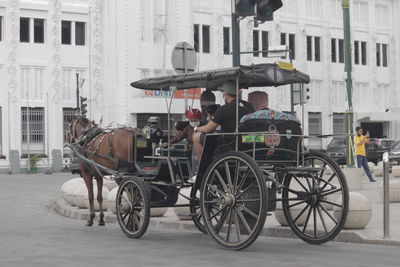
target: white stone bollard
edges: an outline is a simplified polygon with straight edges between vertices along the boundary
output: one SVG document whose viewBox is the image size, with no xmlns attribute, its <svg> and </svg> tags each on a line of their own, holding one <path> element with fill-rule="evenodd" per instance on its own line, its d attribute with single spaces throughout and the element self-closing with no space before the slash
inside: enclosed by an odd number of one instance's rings
<svg viewBox="0 0 400 267">
<path fill-rule="evenodd" d="M 168 210 L 168 208 L 167 207 L 164 207 L 160 208 L 151 208 L 150 212 L 150 216 L 153 217 L 161 217 L 165 215 Z"/>
<path fill-rule="evenodd" d="M 338 199 L 338 198 L 342 196 L 341 192 L 339 192 L 337 193 L 331 194 L 325 197 L 325 200 L 330 201 L 328 202 L 336 203 Z M 322 202 L 321 204 L 324 208 L 328 210 L 332 210 L 334 209 L 334 205 L 327 203 Z"/>
<path fill-rule="evenodd" d="M 107 205 L 106 201 L 109 193 L 109 190 L 105 187 L 103 186 L 102 190 L 103 202 L 103 211 L 106 211 L 107 209 Z M 95 211 L 100 211 L 97 199 L 97 187 L 95 184 L 93 188 L 94 196 L 94 207 Z M 89 202 L 88 197 L 88 193 L 86 190 L 84 197 L 85 203 L 85 207 L 89 209 Z"/>
<path fill-rule="evenodd" d="M 61 191 L 61 195 L 64 199 L 64 196 L 66 192 L 66 190 L 69 186 L 71 184 L 79 182 L 79 180 L 84 180 L 81 178 L 74 178 L 72 179 L 71 179 L 65 182 L 62 186 L 60 190 Z"/>
<path fill-rule="evenodd" d="M 347 219 L 344 225 L 343 229 L 362 229 L 366 227 L 369 223 L 371 219 L 372 215 L 372 208 L 370 202 L 366 196 L 358 192 L 349 192 L 349 209 Z M 339 208 L 335 206 L 334 209 L 334 217 L 339 220 Z"/>
<path fill-rule="evenodd" d="M 390 180 L 389 183 L 389 199 L 390 203 L 396 203 L 400 202 L 400 180 L 396 180 L 398 179 L 394 180 Z M 381 183 L 380 186 L 380 194 L 382 201 L 383 199 L 383 183 Z"/>
<path fill-rule="evenodd" d="M 382 177 L 383 175 L 383 167 L 382 165 L 378 165 L 374 167 L 373 172 L 376 177 Z"/>
<path fill-rule="evenodd" d="M 74 190 L 75 186 L 84 182 L 82 178 L 73 178 L 64 183 L 61 188 L 61 194 L 63 198 L 68 204 L 73 205 L 73 198 L 72 191 Z"/>
<path fill-rule="evenodd" d="M 117 183 L 113 180 L 111 180 L 103 179 L 103 186 L 104 186 L 110 191 L 115 188 L 118 187 Z"/>
<path fill-rule="evenodd" d="M 393 177 L 400 177 L 400 166 L 392 166 L 392 173 Z"/>
<path fill-rule="evenodd" d="M 114 187 L 109 193 L 105 202 L 108 209 L 110 211 L 114 214 L 116 214 L 116 198 L 118 190 L 118 187 Z"/>
<path fill-rule="evenodd" d="M 329 167 L 327 167 L 324 172 L 325 175 L 332 175 L 334 173 L 333 170 Z"/>
<path fill-rule="evenodd" d="M 76 206 L 75 201 L 75 197 L 74 192 L 76 188 L 82 186 L 82 185 L 85 186 L 85 184 L 83 180 L 79 181 L 72 183 L 71 182 L 67 188 L 66 192 L 65 199 L 67 203 L 73 206 Z"/>
<path fill-rule="evenodd" d="M 371 162 L 368 162 L 368 166 L 371 171 L 373 171 L 374 167 L 376 166 L 375 163 Z"/>
<path fill-rule="evenodd" d="M 350 191 L 359 191 L 363 190 L 363 176 L 364 170 L 361 168 L 342 168 L 343 172 L 346 178 L 347 183 L 349 192 Z"/>
<path fill-rule="evenodd" d="M 190 214 L 190 208 L 188 207 L 173 207 L 173 210 L 176 216 L 181 220 L 192 220 L 192 216 Z M 179 194 L 178 199 L 176 204 L 189 204 L 189 200 L 186 199 L 180 195 Z M 185 196 L 189 197 L 190 195 L 191 188 L 184 188 L 180 190 L 181 194 L 185 195 Z"/>
<path fill-rule="evenodd" d="M 87 192 L 87 188 L 85 184 L 83 183 L 78 185 L 77 185 L 73 191 L 73 202 L 75 206 L 82 209 L 86 208 L 86 205 L 84 197 Z"/>
<path fill-rule="evenodd" d="M 288 226 L 288 223 L 285 218 L 282 205 L 282 201 L 278 201 L 276 207 L 276 209 L 274 213 L 275 217 L 279 224 L 283 226 Z M 300 213 L 305 207 L 308 204 L 304 203 L 293 207 L 290 209 L 292 216 L 293 221 Z M 304 212 L 296 222 L 297 225 L 304 225 L 305 222 L 307 217 L 307 212 Z M 289 193 L 289 198 L 295 198 L 296 196 L 295 194 L 291 193 Z M 294 204 L 298 201 L 291 201 L 293 202 L 289 202 L 290 204 Z M 296 185 L 294 187 L 290 189 L 296 189 Z"/>
</svg>

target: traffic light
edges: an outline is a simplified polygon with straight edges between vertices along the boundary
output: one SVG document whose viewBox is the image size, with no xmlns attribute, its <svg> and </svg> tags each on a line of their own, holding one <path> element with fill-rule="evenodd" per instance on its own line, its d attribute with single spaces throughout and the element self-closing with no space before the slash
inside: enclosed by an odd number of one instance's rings
<svg viewBox="0 0 400 267">
<path fill-rule="evenodd" d="M 282 1 L 280 0 L 257 0 L 257 6 L 256 10 L 257 10 L 255 19 L 262 22 L 268 21 L 272 21 L 273 19 L 273 14 L 276 10 L 280 9 L 283 5 Z"/>
<path fill-rule="evenodd" d="M 304 88 L 303 86 L 302 90 L 301 99 L 301 104 L 303 104 L 307 103 L 310 98 L 310 89 L 308 88 Z"/>
<path fill-rule="evenodd" d="M 85 103 L 87 100 L 87 98 L 86 97 L 82 97 L 81 95 L 80 100 L 81 112 L 83 116 L 85 116 L 87 112 L 87 108 L 86 110 L 87 104 Z"/>
<path fill-rule="evenodd" d="M 234 13 L 239 17 L 254 16 L 255 14 L 255 6 L 256 0 L 234 0 L 235 2 L 235 8 Z"/>
</svg>

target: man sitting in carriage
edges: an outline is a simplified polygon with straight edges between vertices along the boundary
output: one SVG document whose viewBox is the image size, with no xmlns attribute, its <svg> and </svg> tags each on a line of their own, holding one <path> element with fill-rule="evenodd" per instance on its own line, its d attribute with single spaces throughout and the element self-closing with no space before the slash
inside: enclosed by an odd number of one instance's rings
<svg viewBox="0 0 400 267">
<path fill-rule="evenodd" d="M 222 132 L 231 133 L 235 131 L 236 127 L 236 85 L 233 81 L 228 81 L 218 88 L 219 90 L 223 92 L 223 96 L 226 104 L 218 108 L 213 117 L 206 125 L 194 128 L 195 132 L 193 136 L 193 147 L 195 151 L 194 156 L 195 160 L 201 157 L 202 152 L 206 134 L 214 132 L 219 126 Z M 239 117 L 243 116 L 254 111 L 253 107 L 247 102 L 239 99 Z M 196 170 L 193 171 L 196 173 Z"/>
<path fill-rule="evenodd" d="M 293 115 L 291 113 L 285 112 L 276 111 L 268 107 L 269 101 L 268 94 L 264 92 L 260 91 L 255 91 L 248 94 L 248 101 L 252 106 L 254 108 L 255 112 L 244 115 L 240 120 L 240 123 L 243 123 L 248 120 L 255 119 L 267 119 L 286 120 L 295 121 L 299 123 L 301 122 Z"/>
</svg>

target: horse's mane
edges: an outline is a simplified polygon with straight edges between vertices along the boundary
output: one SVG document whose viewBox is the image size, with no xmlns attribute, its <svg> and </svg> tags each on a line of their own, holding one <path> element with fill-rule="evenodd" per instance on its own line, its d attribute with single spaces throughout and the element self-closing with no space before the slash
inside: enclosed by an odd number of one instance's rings
<svg viewBox="0 0 400 267">
<path fill-rule="evenodd" d="M 84 123 L 90 124 L 90 120 L 85 117 L 81 117 L 80 120 Z"/>
</svg>

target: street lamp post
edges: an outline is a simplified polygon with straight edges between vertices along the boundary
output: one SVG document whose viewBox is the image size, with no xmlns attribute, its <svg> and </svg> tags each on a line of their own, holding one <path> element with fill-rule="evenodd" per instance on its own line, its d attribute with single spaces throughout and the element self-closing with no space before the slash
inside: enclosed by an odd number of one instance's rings
<svg viewBox="0 0 400 267">
<path fill-rule="evenodd" d="M 354 119 L 352 100 L 352 58 L 351 54 L 352 50 L 351 41 L 350 25 L 350 21 L 349 0 L 342 0 L 343 16 L 344 39 L 345 55 L 345 70 L 347 74 L 346 82 L 346 86 L 348 105 L 348 109 L 346 112 L 346 128 L 348 136 L 346 141 L 347 166 L 354 166 L 353 147 L 353 136 L 352 138 L 353 130 L 353 117 Z"/>
</svg>

